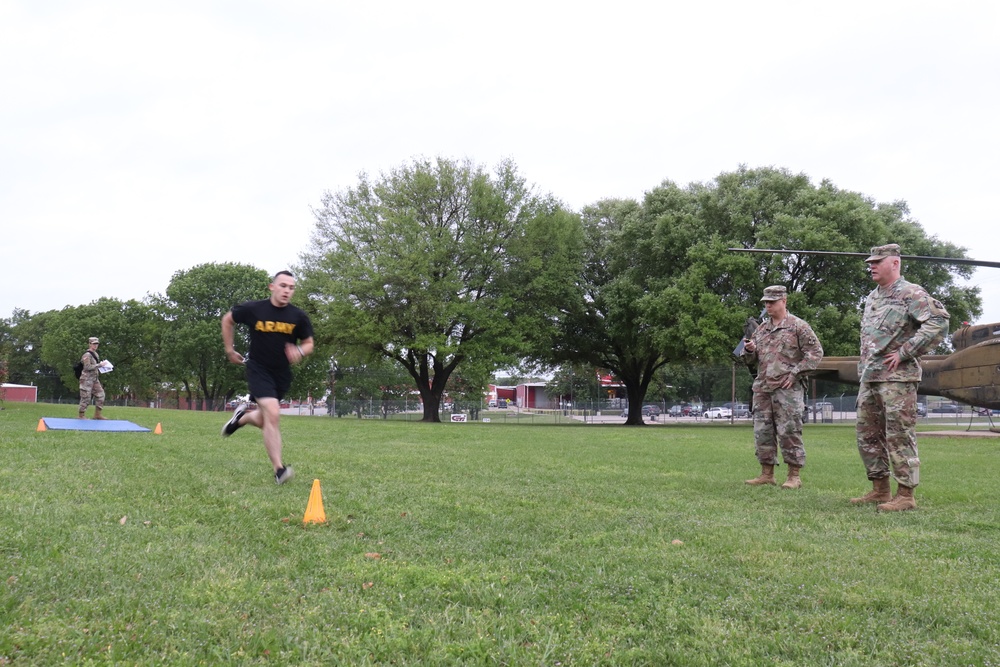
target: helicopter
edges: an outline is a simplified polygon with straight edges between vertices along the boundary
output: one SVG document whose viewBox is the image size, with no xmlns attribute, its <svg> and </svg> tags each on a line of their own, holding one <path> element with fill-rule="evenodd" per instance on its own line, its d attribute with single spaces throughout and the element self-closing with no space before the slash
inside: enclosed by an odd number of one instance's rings
<svg viewBox="0 0 1000 667">
<path fill-rule="evenodd" d="M 1000 410 L 1000 323 L 964 325 L 950 336 L 954 352 L 946 355 L 925 355 L 919 358 L 924 373 L 918 388 L 919 394 L 943 397 L 988 410 Z M 812 378 L 854 385 L 860 384 L 857 365 L 860 357 L 825 357 L 811 374 Z M 732 252 L 868 257 L 870 253 L 829 251 L 789 250 L 746 248 L 728 248 Z M 1000 262 L 981 261 L 972 259 L 901 255 L 901 260 L 930 261 L 948 264 L 1000 268 Z"/>
</svg>

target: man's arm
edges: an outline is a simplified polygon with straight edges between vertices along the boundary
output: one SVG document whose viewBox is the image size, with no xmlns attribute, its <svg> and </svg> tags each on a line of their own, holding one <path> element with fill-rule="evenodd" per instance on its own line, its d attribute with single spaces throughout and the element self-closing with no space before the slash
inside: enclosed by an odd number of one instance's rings
<svg viewBox="0 0 1000 667">
<path fill-rule="evenodd" d="M 235 323 L 231 311 L 227 311 L 223 316 L 221 322 L 221 329 L 225 352 L 227 359 L 232 363 L 239 364 L 243 364 L 245 360 L 241 354 L 235 351 L 234 346 L 234 337 Z"/>
<path fill-rule="evenodd" d="M 918 297 L 907 302 L 909 316 L 920 325 L 911 337 L 900 346 L 897 357 L 901 360 L 916 358 L 927 353 L 947 335 L 949 328 L 950 316 L 942 303 L 925 292 Z"/>
<path fill-rule="evenodd" d="M 288 343 L 285 348 L 286 356 L 290 364 L 295 364 L 300 362 L 307 356 L 313 352 L 314 348 L 314 340 L 312 336 L 303 339 L 297 344 Z"/>
<path fill-rule="evenodd" d="M 807 322 L 802 321 L 803 326 L 798 333 L 799 346 L 803 357 L 794 370 L 797 375 L 816 369 L 824 356 L 824 351 L 818 337 Z"/>
<path fill-rule="evenodd" d="M 309 337 L 300 341 L 299 345 L 306 356 L 310 355 L 314 350 L 314 341 L 313 337 Z"/>
</svg>

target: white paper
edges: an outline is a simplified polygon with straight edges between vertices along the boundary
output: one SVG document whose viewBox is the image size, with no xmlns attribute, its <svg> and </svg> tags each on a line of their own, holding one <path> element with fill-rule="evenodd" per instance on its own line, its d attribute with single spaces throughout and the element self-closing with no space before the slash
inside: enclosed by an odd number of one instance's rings
<svg viewBox="0 0 1000 667">
<path fill-rule="evenodd" d="M 109 360 L 105 359 L 105 360 L 101 361 L 98 367 L 99 373 L 106 373 L 110 372 L 114 370 L 113 364 Z"/>
</svg>

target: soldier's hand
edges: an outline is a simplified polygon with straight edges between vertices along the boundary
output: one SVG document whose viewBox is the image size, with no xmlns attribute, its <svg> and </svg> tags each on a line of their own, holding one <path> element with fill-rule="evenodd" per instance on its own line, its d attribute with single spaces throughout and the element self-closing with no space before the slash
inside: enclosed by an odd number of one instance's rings
<svg viewBox="0 0 1000 667">
<path fill-rule="evenodd" d="M 751 353 L 755 352 L 755 345 L 752 339 L 748 339 L 744 338 L 744 350 Z"/>
<path fill-rule="evenodd" d="M 899 366 L 901 359 L 898 351 L 895 351 L 886 356 L 887 362 L 886 366 L 889 371 L 894 371 Z"/>
</svg>

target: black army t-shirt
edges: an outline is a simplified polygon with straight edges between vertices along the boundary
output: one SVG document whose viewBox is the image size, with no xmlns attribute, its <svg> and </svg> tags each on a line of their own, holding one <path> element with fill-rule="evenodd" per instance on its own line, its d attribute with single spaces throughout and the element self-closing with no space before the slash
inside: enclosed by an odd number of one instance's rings
<svg viewBox="0 0 1000 667">
<path fill-rule="evenodd" d="M 250 331 L 250 343 L 249 358 L 253 362 L 273 371 L 284 372 L 289 371 L 289 363 L 285 354 L 285 343 L 295 344 L 314 335 L 311 322 L 304 311 L 295 306 L 276 307 L 268 299 L 259 301 L 250 301 L 233 307 L 231 312 L 234 321 L 248 326 Z"/>
</svg>

